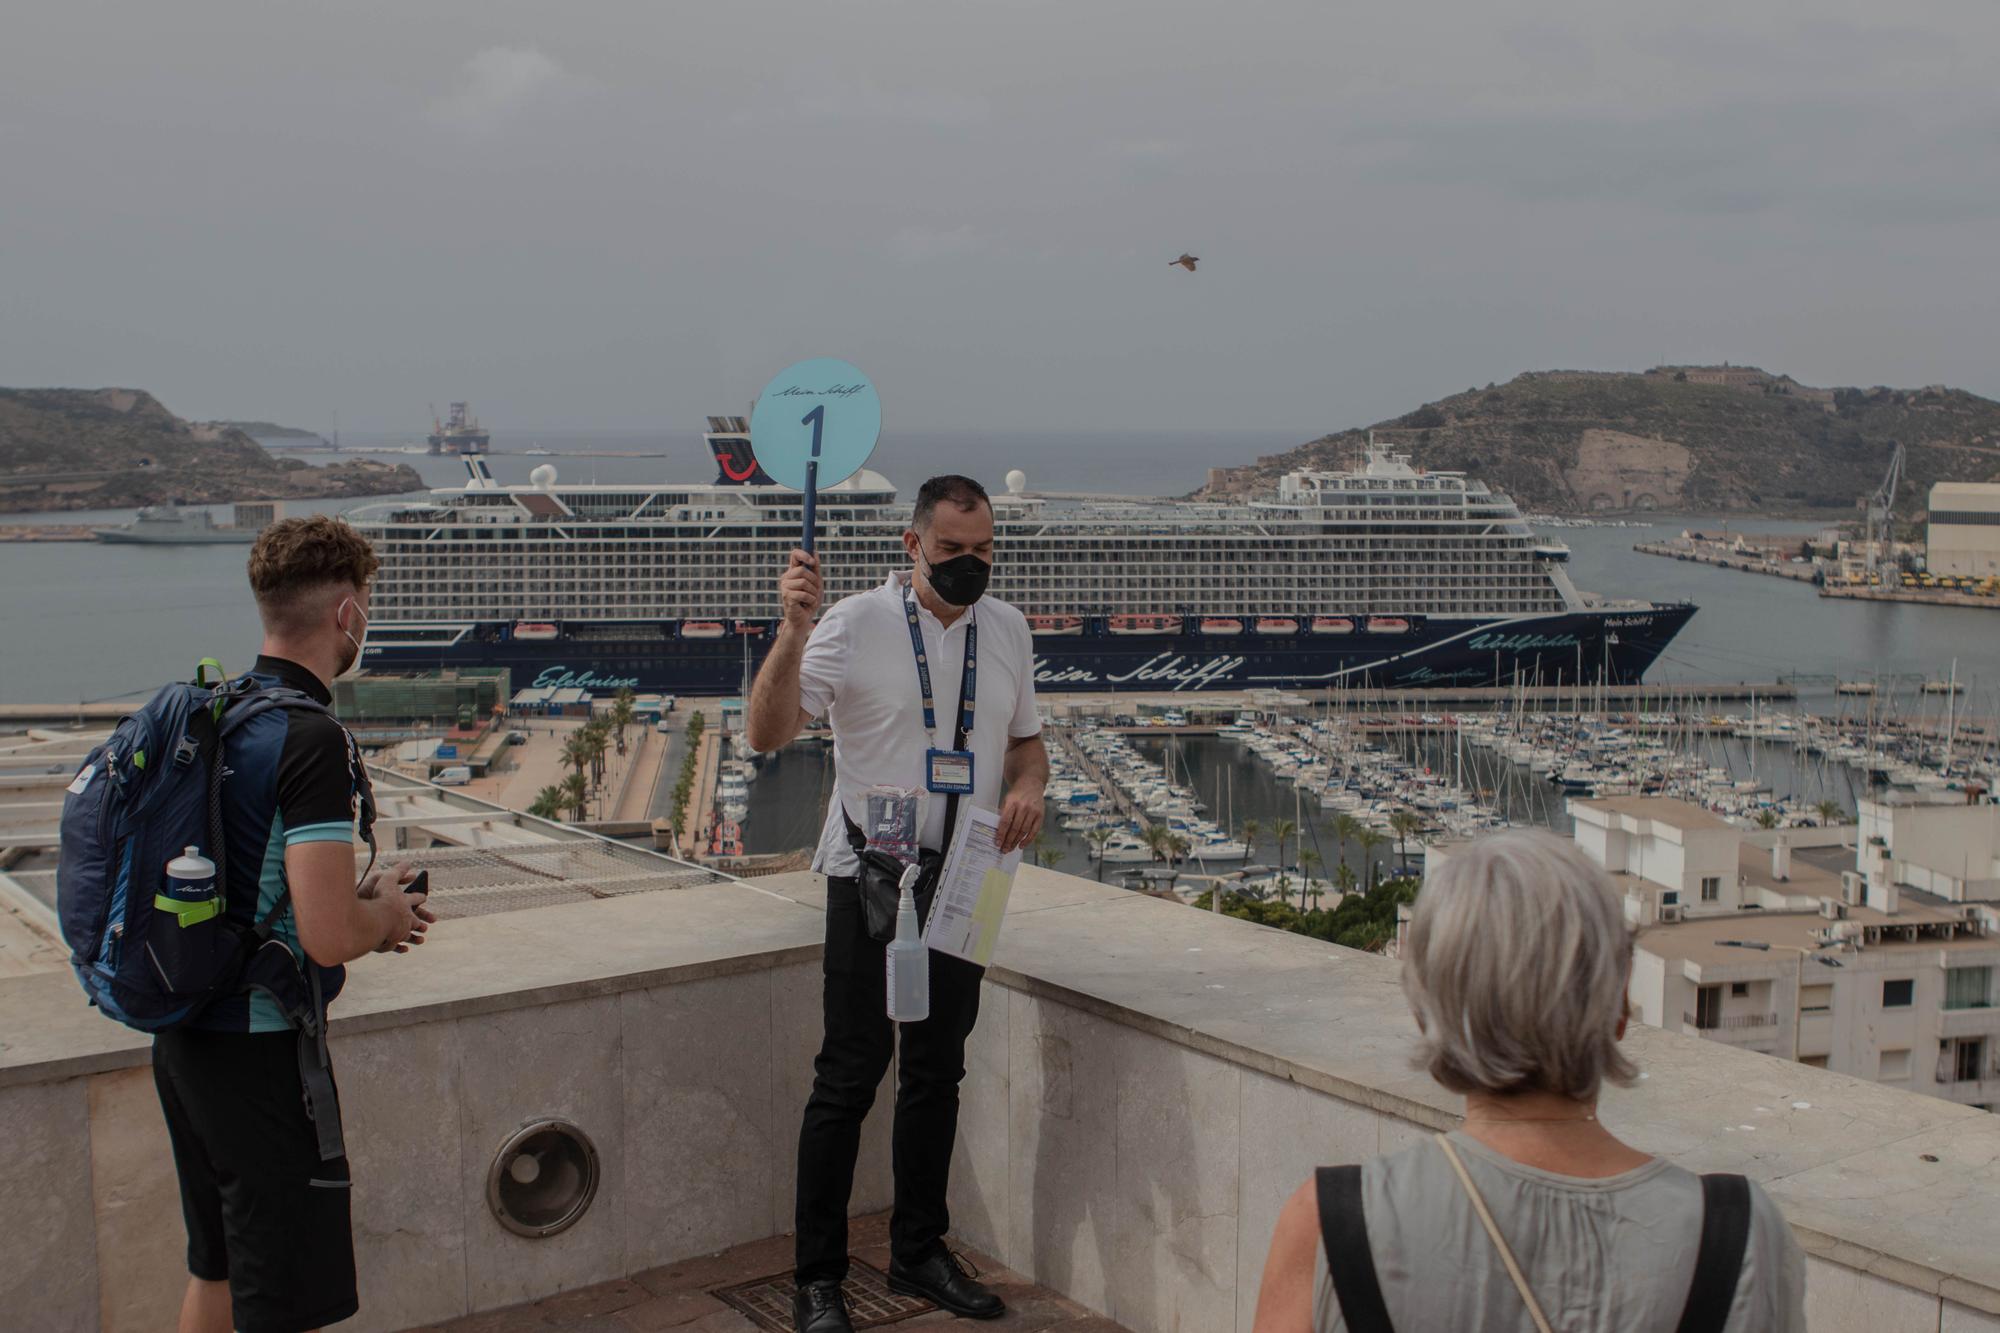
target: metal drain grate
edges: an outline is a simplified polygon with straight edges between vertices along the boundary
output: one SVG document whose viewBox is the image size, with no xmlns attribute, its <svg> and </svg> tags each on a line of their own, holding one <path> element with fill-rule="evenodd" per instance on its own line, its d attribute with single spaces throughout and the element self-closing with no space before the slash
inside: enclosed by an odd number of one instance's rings
<svg viewBox="0 0 2000 1333">
<path fill-rule="evenodd" d="M 929 1301 L 889 1292 L 884 1274 L 865 1263 L 850 1258 L 848 1275 L 843 1285 L 852 1322 L 856 1329 L 880 1327 L 935 1310 Z M 792 1299 L 796 1289 L 792 1272 L 787 1272 L 709 1291 L 712 1296 L 748 1317 L 758 1328 L 773 1333 L 792 1333 Z"/>
</svg>

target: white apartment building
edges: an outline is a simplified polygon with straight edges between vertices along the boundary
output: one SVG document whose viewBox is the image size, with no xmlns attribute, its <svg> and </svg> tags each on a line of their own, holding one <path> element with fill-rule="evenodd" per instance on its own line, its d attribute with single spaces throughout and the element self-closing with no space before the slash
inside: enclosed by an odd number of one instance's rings
<svg viewBox="0 0 2000 1333">
<path fill-rule="evenodd" d="M 2000 806 L 1897 799 L 1864 802 L 1861 827 L 1752 832 L 1679 801 L 1627 798 L 1572 803 L 1577 843 L 1609 871 L 1625 894 L 1628 918 L 1639 928 L 1629 992 L 1635 1015 L 1643 1022 L 1987 1109 L 2000 1108 L 2000 864 Z"/>
</svg>

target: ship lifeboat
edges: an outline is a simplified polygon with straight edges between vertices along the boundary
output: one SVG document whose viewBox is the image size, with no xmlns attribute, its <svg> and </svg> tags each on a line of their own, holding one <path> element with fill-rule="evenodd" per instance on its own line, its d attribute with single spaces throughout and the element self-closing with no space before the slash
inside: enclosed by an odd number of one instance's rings
<svg viewBox="0 0 2000 1333">
<path fill-rule="evenodd" d="M 1299 622 L 1294 619 L 1282 617 L 1260 617 L 1255 624 L 1256 634 L 1270 636 L 1280 636 L 1295 635 L 1299 628 Z"/>
<path fill-rule="evenodd" d="M 1039 636 L 1064 635 L 1077 635 L 1083 632 L 1083 621 L 1081 617 L 1052 615 L 1032 615 L 1027 617 L 1032 634 Z"/>
<path fill-rule="evenodd" d="M 1408 632 L 1411 627 L 1408 620 L 1400 617 L 1375 616 L 1368 619 L 1367 626 L 1369 632 L 1380 634 L 1402 634 Z"/>
<path fill-rule="evenodd" d="M 1159 614 L 1128 614 L 1111 616 L 1108 623 L 1110 633 L 1120 635 L 1161 635 L 1178 633 L 1182 626 L 1181 616 Z"/>
<path fill-rule="evenodd" d="M 513 627 L 512 637 L 517 640 L 555 640 L 558 636 L 557 626 L 551 623 L 531 622 L 519 622 Z"/>
<path fill-rule="evenodd" d="M 1227 617 L 1205 617 L 1199 621 L 1199 631 L 1204 635 L 1217 636 L 1240 635 L 1243 631 L 1243 622 L 1239 619 Z"/>
<path fill-rule="evenodd" d="M 725 635 L 725 628 L 720 622 L 683 622 L 680 631 L 680 637 L 687 639 L 719 639 Z"/>
<path fill-rule="evenodd" d="M 1311 624 L 1311 633 L 1318 635 L 1345 635 L 1353 633 L 1355 627 L 1352 619 L 1344 617 L 1315 617 Z"/>
<path fill-rule="evenodd" d="M 764 625 L 758 622 L 742 620 L 736 620 L 734 624 L 734 633 L 741 636 L 750 637 L 761 637 L 765 631 Z"/>
</svg>

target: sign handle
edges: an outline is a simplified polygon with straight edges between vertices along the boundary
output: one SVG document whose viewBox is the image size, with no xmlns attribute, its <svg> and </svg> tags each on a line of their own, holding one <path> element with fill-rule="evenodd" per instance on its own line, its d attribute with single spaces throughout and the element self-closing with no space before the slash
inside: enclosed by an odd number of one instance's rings
<svg viewBox="0 0 2000 1333">
<path fill-rule="evenodd" d="M 801 419 L 801 424 L 810 424 L 812 428 L 812 439 L 803 495 L 803 550 L 810 554 L 815 550 L 814 536 L 815 532 L 817 467 L 820 455 L 825 412 L 823 404 L 815 407 Z"/>
<path fill-rule="evenodd" d="M 816 459 L 808 462 L 805 487 L 803 493 L 803 522 L 802 549 L 809 554 L 814 552 L 817 471 L 818 463 Z"/>
</svg>

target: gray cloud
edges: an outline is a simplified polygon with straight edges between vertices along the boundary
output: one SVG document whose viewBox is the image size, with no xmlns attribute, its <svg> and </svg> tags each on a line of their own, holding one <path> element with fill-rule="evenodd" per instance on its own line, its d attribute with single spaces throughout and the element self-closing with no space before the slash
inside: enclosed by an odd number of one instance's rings
<svg viewBox="0 0 2000 1333">
<path fill-rule="evenodd" d="M 1389 415 L 1427 398 L 1538 366 L 1635 366 L 1695 356 L 1762 362 L 1811 382 L 1951 382 L 2000 393 L 1987 348 L 2000 303 L 1990 260 L 2000 88 L 1984 65 L 2000 40 L 2000 9 L 1983 0 L 1819 0 L 1809 13 L 1713 0 L 1640 8 L 1573 0 L 1341 8 L 1305 0 L 1232 7 L 1182 0 L 953 5 L 897 0 L 692 7 L 613 0 L 584 9 L 466 0 L 277 8 L 247 25 L 235 0 L 52 7 L 0 49 L 0 177 L 9 187 L 0 239 L 0 377 L 15 383 L 139 383 L 184 412 L 405 428 L 434 401 L 471 396 L 488 420 L 527 428 L 681 426 L 745 398 L 795 355 L 846 354 L 882 384 L 898 426 L 1022 429 L 1273 426 L 1307 433 Z M 1204 258 L 1195 276 L 1164 267 L 1183 248 Z"/>
</svg>

